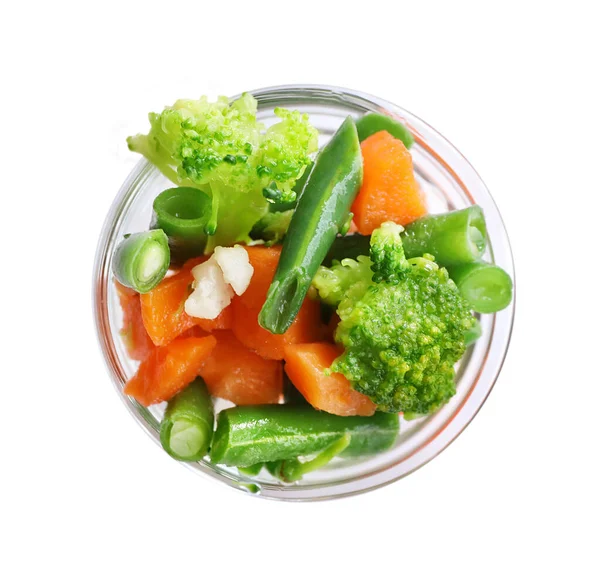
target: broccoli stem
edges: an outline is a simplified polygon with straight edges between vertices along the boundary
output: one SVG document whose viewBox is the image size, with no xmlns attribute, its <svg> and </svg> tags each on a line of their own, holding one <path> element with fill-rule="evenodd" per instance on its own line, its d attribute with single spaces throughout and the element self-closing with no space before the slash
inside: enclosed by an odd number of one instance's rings
<svg viewBox="0 0 600 578">
<path fill-rule="evenodd" d="M 284 243 L 278 267 L 259 316 L 260 325 L 274 334 L 282 334 L 290 327 L 300 308 L 316 272 L 336 236 L 346 222 L 351 205 L 359 190 L 362 180 L 362 157 L 355 124 L 349 116 L 342 124 L 329 143 L 321 150 L 309 175 L 292 218 Z"/>
<path fill-rule="evenodd" d="M 162 230 L 156 230 L 142 232 L 130 235 L 120 243 L 114 253 L 112 265 L 113 274 L 120 283 L 141 293 L 146 293 L 154 288 L 164 277 L 169 267 L 170 259 L 170 254 L 167 237 Z"/>
</svg>

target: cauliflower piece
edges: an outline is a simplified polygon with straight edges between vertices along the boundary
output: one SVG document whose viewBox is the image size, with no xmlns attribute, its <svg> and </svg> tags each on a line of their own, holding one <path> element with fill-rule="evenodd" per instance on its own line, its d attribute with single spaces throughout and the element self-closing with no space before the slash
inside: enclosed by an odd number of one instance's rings
<svg viewBox="0 0 600 578">
<path fill-rule="evenodd" d="M 221 268 L 213 255 L 209 260 L 196 266 L 192 269 L 192 273 L 194 280 L 192 286 L 194 290 L 187 299 L 184 306 L 186 312 L 189 316 L 205 319 L 215 319 L 230 303 L 234 293 L 230 285 L 226 282 Z"/>
<path fill-rule="evenodd" d="M 231 247 L 216 247 L 214 253 L 214 258 L 218 264 L 222 271 L 225 282 L 230 284 L 237 295 L 242 295 L 248 287 L 254 271 L 253 267 L 250 263 L 247 251 L 239 245 Z"/>
</svg>

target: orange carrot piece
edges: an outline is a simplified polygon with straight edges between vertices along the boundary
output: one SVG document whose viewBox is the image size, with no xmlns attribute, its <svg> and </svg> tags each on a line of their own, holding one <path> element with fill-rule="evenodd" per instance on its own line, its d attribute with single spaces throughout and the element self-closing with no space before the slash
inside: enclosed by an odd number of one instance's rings
<svg viewBox="0 0 600 578">
<path fill-rule="evenodd" d="M 216 345 L 216 339 L 212 336 L 199 338 L 193 337 L 178 339 L 163 347 L 157 347 L 151 353 L 140 365 L 137 372 L 125 385 L 124 393 L 133 397 L 142 405 L 147 406 L 170 399 L 195 379 L 204 362 Z"/>
<path fill-rule="evenodd" d="M 363 159 L 363 183 L 351 209 L 354 214 L 354 220 L 361 234 L 369 235 L 384 222 L 393 221 L 402 225 L 406 225 L 427 213 L 425 201 L 414 174 L 411 154 L 402 142 L 385 131 L 381 131 L 370 136 L 361 143 Z"/>
<path fill-rule="evenodd" d="M 163 346 L 169 343 L 189 329 L 198 324 L 204 331 L 210 332 L 215 329 L 229 329 L 232 323 L 233 311 L 229 305 L 215 320 L 200 319 L 189 316 L 184 309 L 184 304 L 191 291 L 191 286 L 193 279 L 191 271 L 193 267 L 205 261 L 209 257 L 199 257 L 188 260 L 177 273 L 164 279 L 155 289 L 141 296 L 142 319 L 147 332 L 155 345 Z"/>
<path fill-rule="evenodd" d="M 264 359 L 246 347 L 235 337 L 231 331 L 217 331 L 213 334 L 217 341 L 217 345 L 202 366 L 199 373 L 206 383 L 211 395 L 229 400 L 237 405 L 275 404 L 279 402 L 283 391 L 283 364 L 279 361 Z"/>
<path fill-rule="evenodd" d="M 123 315 L 123 323 L 120 333 L 122 337 L 129 356 L 132 360 L 143 361 L 155 347 L 147 332 L 143 323 L 141 310 L 140 295 L 134 290 L 124 286 L 115 280 L 114 281 Z"/>
<path fill-rule="evenodd" d="M 247 347 L 254 350 L 263 358 L 281 360 L 284 355 L 284 347 L 289 344 L 314 342 L 321 339 L 323 330 L 320 318 L 320 307 L 319 302 L 306 298 L 296 318 L 289 329 L 283 334 L 277 335 L 271 333 L 260 326 L 258 322 L 258 315 L 265 301 L 268 290 L 276 270 L 281 251 L 281 247 L 273 247 L 255 246 L 246 248 L 254 272 L 248 289 L 240 296 L 235 296 L 232 302 L 233 312 L 233 319 L 232 330 L 236 337 Z"/>
<path fill-rule="evenodd" d="M 342 374 L 336 373 L 325 375 L 325 371 L 340 354 L 342 350 L 337 346 L 330 343 L 323 342 L 317 343 L 291 345 L 285 346 L 285 371 L 294 385 L 313 407 L 336 415 L 349 416 L 355 415 L 368 416 L 373 415 L 377 406 L 366 396 L 354 390 L 348 380 Z"/>
</svg>

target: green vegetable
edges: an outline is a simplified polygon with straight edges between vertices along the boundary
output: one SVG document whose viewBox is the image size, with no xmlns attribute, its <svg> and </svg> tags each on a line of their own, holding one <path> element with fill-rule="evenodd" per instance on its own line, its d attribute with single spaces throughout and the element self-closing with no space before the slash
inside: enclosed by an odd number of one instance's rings
<svg viewBox="0 0 600 578">
<path fill-rule="evenodd" d="M 406 226 L 403 236 L 403 241 L 405 253 L 409 258 L 419 256 L 427 253 L 432 254 L 440 265 L 445 267 L 472 262 L 480 258 L 486 248 L 486 226 L 482 209 L 477 204 L 464 209 L 437 215 L 429 215 L 421 218 Z"/>
<path fill-rule="evenodd" d="M 166 452 L 174 458 L 183 461 L 198 461 L 207 453 L 213 434 L 214 419 L 212 402 L 206 386 L 200 377 L 169 401 L 160 429 L 160 437 L 161 443 Z"/>
<path fill-rule="evenodd" d="M 264 464 L 259 462 L 251 466 L 245 467 L 238 467 L 238 471 L 244 475 L 252 477 L 258 475 L 262 471 Z"/>
<path fill-rule="evenodd" d="M 198 189 L 190 187 L 179 187 L 168 189 L 159 194 L 154 201 L 151 229 L 162 229 L 168 237 L 172 263 L 180 263 L 192 257 L 202 254 L 207 242 L 207 234 L 206 230 L 211 214 L 211 202 L 210 197 Z"/>
<path fill-rule="evenodd" d="M 508 306 L 512 299 L 513 284 L 509 275 L 500 267 L 482 261 L 449 267 L 449 274 L 458 287 L 459 291 L 475 312 L 482 313 L 494 313 L 503 309 Z"/>
<path fill-rule="evenodd" d="M 205 251 L 210 252 L 216 245 L 229 246 L 238 241 L 247 241 L 252 225 L 267 212 L 269 204 L 263 193 L 264 189 L 275 187 L 282 202 L 293 201 L 296 195 L 292 187 L 310 161 L 309 155 L 317 150 L 317 131 L 309 124 L 307 115 L 276 108 L 274 113 L 282 120 L 264 131 L 264 126 L 256 120 L 257 102 L 251 95 L 245 94 L 230 105 L 228 97 L 221 97 L 211 104 L 205 96 L 198 100 L 180 100 L 160 113 L 150 113 L 149 118 L 151 127 L 149 133 L 128 138 L 129 149 L 143 155 L 176 185 L 198 188 L 210 196 L 212 201 L 211 216 L 205 229 L 214 236 L 209 238 Z"/>
<path fill-rule="evenodd" d="M 414 142 L 414 137 L 407 127 L 392 117 L 378 113 L 368 113 L 356 121 L 359 138 L 361 142 L 371 135 L 384 130 L 403 142 L 406 148 L 410 148 Z"/>
<path fill-rule="evenodd" d="M 484 253 L 486 245 L 486 226 L 482 210 L 479 206 L 474 205 L 465 209 L 437 215 L 429 215 L 421 218 L 408 225 L 402 235 L 404 251 L 407 258 L 419 257 L 426 253 L 432 254 L 441 266 L 447 266 L 475 261 Z M 370 251 L 370 236 L 355 234 L 335 239 L 323 263 L 324 266 L 330 266 L 334 259 L 340 261 L 344 258 L 356 259 L 360 255 L 368 255 Z"/>
<path fill-rule="evenodd" d="M 333 362 L 331 371 L 344 374 L 356 390 L 370 397 L 381 411 L 427 414 L 435 411 L 455 394 L 454 365 L 465 352 L 465 332 L 469 331 L 475 322 L 466 303 L 444 269 L 439 267 L 429 255 L 408 260 L 404 258 L 397 226 L 388 225 L 373 235 L 371 257 L 359 256 L 357 260 L 345 259 L 329 268 L 321 267 L 313 282 L 322 300 L 336 306 L 340 320 L 334 339 L 344 346 L 345 352 Z M 378 263 L 378 272 L 374 274 L 372 268 L 374 261 Z"/>
<path fill-rule="evenodd" d="M 280 243 L 286 236 L 294 211 L 293 208 L 287 211 L 267 213 L 254 225 L 249 236 L 255 240 L 261 239 L 265 241 L 268 246 Z"/>
<path fill-rule="evenodd" d="M 370 417 L 343 417 L 325 413 L 303 406 L 268 405 L 229 408 L 219 413 L 210 456 L 213 463 L 246 467 L 261 462 L 272 462 L 311 455 L 323 450 L 339 439 L 348 431 L 352 439 L 342 455 L 349 457 L 372 454 L 388 449 L 393 444 L 398 432 L 399 424 L 397 415 L 377 413 Z"/>
<path fill-rule="evenodd" d="M 311 460 L 305 461 L 301 461 L 297 458 L 288 459 L 270 463 L 270 473 L 276 477 L 286 482 L 292 482 L 300 480 L 304 475 L 321 468 L 327 465 L 331 460 L 339 455 L 349 446 L 351 439 L 351 434 L 347 432 L 344 435 L 327 447 Z"/>
<path fill-rule="evenodd" d="M 292 190 L 296 194 L 296 198 L 290 201 L 284 202 L 271 202 L 269 205 L 269 212 L 282 212 L 287 211 L 296 207 L 298 199 L 300 196 L 314 163 L 311 161 L 307 166 L 301 176 L 297 180 Z"/>
<path fill-rule="evenodd" d="M 291 221 L 274 278 L 269 289 L 266 300 L 259 315 L 259 322 L 265 329 L 277 334 L 284 333 L 292 323 L 306 295 L 313 277 L 336 236 L 347 220 L 350 207 L 360 187 L 362 180 L 362 158 L 356 128 L 349 116 L 342 124 L 331 140 L 320 152 L 306 183 Z"/>
<path fill-rule="evenodd" d="M 482 333 L 482 328 L 480 322 L 474 317 L 474 323 L 471 328 L 465 331 L 465 347 L 469 347 L 471 345 L 481 337 Z"/>
<path fill-rule="evenodd" d="M 113 274 L 120 283 L 141 293 L 145 293 L 153 289 L 164 277 L 169 267 L 170 255 L 167 236 L 162 230 L 140 232 L 129 235 L 118 245 L 115 251 L 112 264 Z"/>
</svg>

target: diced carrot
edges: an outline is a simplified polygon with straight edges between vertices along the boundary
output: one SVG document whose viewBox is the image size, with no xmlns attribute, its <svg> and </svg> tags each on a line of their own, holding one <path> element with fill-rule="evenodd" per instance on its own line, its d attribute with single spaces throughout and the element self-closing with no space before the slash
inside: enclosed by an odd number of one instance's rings
<svg viewBox="0 0 600 578">
<path fill-rule="evenodd" d="M 226 399 L 238 405 L 278 404 L 283 391 L 283 364 L 279 361 L 265 359 L 246 347 L 235 337 L 231 331 L 217 331 L 213 334 L 217 341 L 217 345 L 202 366 L 199 373 L 206 383 L 211 395 Z"/>
<path fill-rule="evenodd" d="M 223 310 L 215 320 L 194 318 L 197 325 L 205 331 L 210 333 L 215 330 L 227 330 L 231 329 L 233 322 L 233 309 L 230 305 Z"/>
<path fill-rule="evenodd" d="M 357 415 L 370 416 L 375 412 L 376 406 L 368 397 L 354 390 L 348 380 L 342 374 L 336 373 L 325 375 L 325 371 L 342 352 L 335 344 L 322 342 L 318 343 L 291 345 L 285 346 L 285 370 L 291 381 L 313 407 L 336 415 L 347 416 Z"/>
<path fill-rule="evenodd" d="M 189 329 L 197 325 L 209 333 L 214 329 L 227 329 L 231 327 L 233 311 L 229 305 L 215 320 L 200 319 L 189 316 L 184 309 L 185 302 L 191 291 L 191 286 L 193 279 L 191 271 L 193 267 L 205 261 L 208 257 L 199 257 L 190 260 L 185 263 L 179 272 L 165 279 L 153 290 L 141 296 L 142 319 L 147 332 L 155 345 L 161 346 L 166 345 Z"/>
<path fill-rule="evenodd" d="M 170 399 L 195 379 L 202 365 L 216 345 L 216 339 L 212 336 L 199 338 L 193 337 L 178 339 L 163 347 L 156 347 L 140 365 L 137 372 L 125 385 L 124 393 L 133 397 L 141 404 L 146 406 Z"/>
<path fill-rule="evenodd" d="M 276 335 L 271 333 L 260 326 L 258 322 L 258 315 L 265 301 L 268 290 L 276 270 L 281 251 L 281 247 L 247 246 L 250 263 L 255 269 L 248 289 L 240 296 L 235 296 L 232 303 L 233 309 L 233 320 L 232 329 L 236 337 L 247 347 L 254 350 L 265 359 L 283 359 L 285 345 L 297 343 L 306 343 L 316 341 L 322 338 L 322 326 L 320 318 L 320 307 L 319 302 L 306 298 L 296 318 L 291 326 L 284 334 Z"/>
<path fill-rule="evenodd" d="M 123 315 L 123 324 L 120 332 L 130 358 L 139 361 L 143 361 L 155 347 L 146 330 L 143 323 L 141 311 L 140 294 L 115 280 L 115 285 Z"/>
<path fill-rule="evenodd" d="M 384 222 L 393 221 L 402 225 L 406 225 L 427 213 L 425 201 L 414 174 L 411 154 L 402 142 L 385 131 L 381 131 L 370 136 L 362 142 L 361 147 L 363 158 L 363 183 L 351 209 L 354 214 L 354 220 L 360 233 L 366 235 L 370 234 Z"/>
</svg>

